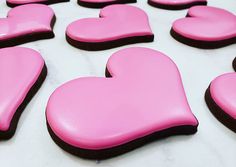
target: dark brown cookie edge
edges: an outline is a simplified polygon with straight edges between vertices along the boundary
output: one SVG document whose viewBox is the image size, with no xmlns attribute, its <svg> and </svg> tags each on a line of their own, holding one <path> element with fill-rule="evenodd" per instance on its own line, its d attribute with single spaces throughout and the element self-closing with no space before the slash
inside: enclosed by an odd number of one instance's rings
<svg viewBox="0 0 236 167">
<path fill-rule="evenodd" d="M 83 42 L 77 41 L 71 38 L 66 34 L 66 39 L 69 44 L 75 47 L 83 50 L 92 51 L 97 51 L 109 49 L 126 45 L 138 43 L 147 42 L 152 42 L 154 39 L 154 35 L 137 36 L 133 37 L 129 37 L 116 40 L 103 42 L 92 43 L 88 42 Z"/>
<path fill-rule="evenodd" d="M 31 34 L 23 35 L 13 38 L 5 40 L 0 41 L 0 48 L 10 47 L 26 43 L 36 41 L 43 39 L 49 39 L 54 37 L 55 36 L 53 30 L 52 31 L 44 32 L 36 32 Z M 56 19 L 56 16 L 54 15 L 51 21 L 51 25 L 50 23 L 51 29 L 53 29 Z"/>
<path fill-rule="evenodd" d="M 234 38 L 224 40 L 216 41 L 205 41 L 195 40 L 188 38 L 185 37 L 179 34 L 173 30 L 173 27 L 170 32 L 171 36 L 176 40 L 180 42 L 189 46 L 198 48 L 203 49 L 215 49 L 220 48 L 236 43 L 236 37 Z M 191 16 L 186 16 L 189 17 Z"/>
<path fill-rule="evenodd" d="M 116 4 L 124 4 L 131 3 L 135 3 L 138 1 L 136 0 L 122 0 L 110 2 L 97 3 L 89 2 L 84 2 L 80 0 L 77 0 L 78 5 L 89 8 L 102 8 L 109 5 Z"/>
<path fill-rule="evenodd" d="M 236 71 L 236 57 L 233 61 L 232 65 L 234 70 Z"/>
<path fill-rule="evenodd" d="M 193 134 L 197 132 L 197 126 L 191 126 L 189 125 L 174 127 L 161 131 L 157 132 L 141 138 L 132 141 L 122 145 L 111 148 L 99 150 L 91 150 L 75 147 L 65 142 L 58 137 L 52 130 L 50 126 L 47 121 L 47 125 L 48 131 L 51 137 L 56 144 L 64 150 L 76 156 L 87 159 L 94 159 L 101 160 L 110 158 L 126 153 L 142 146 L 148 143 L 155 141 L 155 140 L 165 138 L 170 136 L 179 135 L 189 135 Z"/>
<path fill-rule="evenodd" d="M 65 2 L 69 2 L 71 0 L 48 0 L 50 1 L 46 1 L 31 3 L 27 3 L 21 4 L 11 3 L 6 1 L 7 6 L 12 8 L 17 6 L 29 4 L 43 4 L 48 5 L 52 4 Z"/>
<path fill-rule="evenodd" d="M 210 86 L 209 86 L 206 91 L 205 94 L 205 100 L 208 107 L 211 112 L 217 119 L 219 121 L 227 127 L 236 133 L 236 120 L 229 115 L 217 105 L 211 96 L 210 90 Z"/>
<path fill-rule="evenodd" d="M 186 4 L 180 5 L 167 5 L 151 1 L 152 0 L 148 0 L 148 4 L 154 7 L 162 9 L 173 10 L 180 10 L 189 8 L 194 6 L 201 5 L 207 5 L 207 2 L 203 2 L 199 1 L 200 2 L 194 2 Z"/>
</svg>

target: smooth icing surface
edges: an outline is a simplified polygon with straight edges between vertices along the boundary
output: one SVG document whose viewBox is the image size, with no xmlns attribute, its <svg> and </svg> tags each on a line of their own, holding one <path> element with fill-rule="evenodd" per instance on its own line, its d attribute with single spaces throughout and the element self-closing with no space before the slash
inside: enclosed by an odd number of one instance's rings
<svg viewBox="0 0 236 167">
<path fill-rule="evenodd" d="M 80 0 L 78 1 L 85 2 L 94 3 L 98 3 L 111 2 L 116 2 L 117 1 L 118 2 L 122 0 Z"/>
<path fill-rule="evenodd" d="M 236 119 L 236 73 L 227 73 L 229 74 L 225 74 L 218 77 L 214 80 L 212 82 L 210 86 L 210 93 L 212 98 L 219 107 L 229 115 L 233 118 Z"/>
<path fill-rule="evenodd" d="M 34 3 L 45 2 L 50 0 L 8 0 L 6 1 L 12 4 L 23 4 Z"/>
<path fill-rule="evenodd" d="M 102 9 L 100 13 L 100 18 L 87 18 L 78 20 L 72 23 L 67 27 L 66 34 L 71 38 L 78 41 L 85 42 L 99 42 L 110 41 L 123 38 L 137 36 L 153 35 L 153 34 L 149 25 L 148 18 L 145 12 L 137 7 L 126 5 L 111 5 Z"/>
<path fill-rule="evenodd" d="M 173 27 L 172 27 L 175 32 L 187 38 L 194 39 L 192 40 L 211 41 L 216 41 L 230 39 L 236 37 L 236 16 L 233 14 L 223 9 L 213 7 L 203 6 L 196 6 L 189 9 L 188 14 L 190 17 L 183 18 L 178 20 L 173 23 Z"/>
<path fill-rule="evenodd" d="M 9 39 L 16 37 L 30 34 L 35 33 L 46 32 L 50 32 L 52 31 L 51 26 L 51 21 L 54 15 L 54 14 L 53 10 L 49 7 L 45 5 L 37 4 L 27 4 L 29 5 L 24 5 L 16 7 L 12 9 L 8 12 L 7 18 L 1 18 L 0 21 L 0 40 L 4 40 Z"/>
<path fill-rule="evenodd" d="M 184 5 L 196 2 L 207 2 L 207 0 L 150 0 L 151 2 L 159 4 L 168 5 Z"/>
<path fill-rule="evenodd" d="M 46 111 L 47 122 L 56 135 L 65 142 L 73 146 L 86 149 L 100 149 L 109 148 L 126 143 L 135 139 L 151 134 L 155 132 L 173 127 L 185 125 L 197 126 L 198 122 L 192 113 L 187 101 L 179 72 L 176 66 L 170 58 L 159 52 L 151 49 L 143 48 L 128 48 L 117 52 L 111 56 L 108 62 L 107 67 L 110 73 L 113 77 L 109 78 L 97 77 L 91 77 L 75 79 L 67 83 L 56 89 L 49 99 Z"/>
<path fill-rule="evenodd" d="M 42 70 L 44 65 L 44 61 L 39 53 L 31 49 L 19 47 L 13 47 L 9 48 L 0 49 L 0 93 L 0 131 L 7 131 L 10 125 L 13 116 L 21 103 L 22 103 L 31 87 L 32 87 L 38 78 Z"/>
</svg>

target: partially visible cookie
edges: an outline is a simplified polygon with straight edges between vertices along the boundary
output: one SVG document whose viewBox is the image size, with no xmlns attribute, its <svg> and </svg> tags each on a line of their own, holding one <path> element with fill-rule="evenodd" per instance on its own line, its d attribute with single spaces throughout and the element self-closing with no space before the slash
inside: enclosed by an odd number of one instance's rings
<svg viewBox="0 0 236 167">
<path fill-rule="evenodd" d="M 188 17 L 176 20 L 172 26 L 171 33 L 172 37 L 181 42 L 187 45 L 199 48 L 210 49 L 218 48 L 226 46 L 231 44 L 236 43 L 236 16 L 232 13 L 226 10 L 214 7 L 202 6 L 196 6 L 191 8 L 190 8 L 187 15 Z"/>
<path fill-rule="evenodd" d="M 236 71 L 236 57 L 233 61 L 232 65 L 235 71 Z"/>
<path fill-rule="evenodd" d="M 220 76 L 213 80 L 210 85 L 206 92 L 205 97 L 206 102 L 210 110 L 217 119 L 230 129 L 236 132 L 236 73 L 228 73 Z"/>
<path fill-rule="evenodd" d="M 21 5 L 36 3 L 47 4 L 47 5 L 57 3 L 63 2 L 67 2 L 71 0 L 6 0 L 6 4 L 10 7 L 13 7 Z"/>
<path fill-rule="evenodd" d="M 148 0 L 148 4 L 150 4 L 152 6 L 163 9 L 174 10 L 179 10 L 189 8 L 193 6 L 200 5 L 207 5 L 207 0 Z"/>
<path fill-rule="evenodd" d="M 71 23 L 66 30 L 66 38 L 69 44 L 76 47 L 80 49 L 93 51 L 100 50 L 108 49 L 129 44 L 144 42 L 152 42 L 154 38 L 154 34 L 153 34 L 149 24 L 148 16 L 144 11 L 139 8 L 133 6 L 127 5 L 111 5 L 102 9 L 100 13 L 100 18 L 89 18 L 81 19 Z"/>
<path fill-rule="evenodd" d="M 220 76 L 214 79 L 211 83 L 207 90 L 206 89 L 205 98 L 206 102 L 210 110 L 217 119 L 230 129 L 236 132 L 236 73 L 228 73 Z M 233 67 L 236 72 L 236 57 L 233 62 Z"/>
<path fill-rule="evenodd" d="M 7 139 L 11 138 L 14 134 L 16 129 L 19 118 L 21 114 L 26 106 L 40 87 L 46 77 L 47 71 L 45 63 L 43 59 L 39 53 L 31 49 L 20 47 L 13 47 L 9 48 L 0 49 L 0 93 L 0 140 Z"/>
<path fill-rule="evenodd" d="M 138 1 L 136 0 L 77 0 L 78 4 L 81 6 L 92 8 L 102 8 L 109 5 L 116 4 L 134 3 Z"/>
<path fill-rule="evenodd" d="M 53 30 L 53 26 L 55 22 L 55 17 L 54 13 L 52 9 L 46 5 L 38 4 L 29 4 L 27 5 L 23 5 L 16 7 L 12 9 L 8 12 L 7 18 L 4 18 L 0 19 L 0 46 L 1 48 L 6 47 L 13 46 L 21 44 L 28 42 L 44 39 L 53 38 L 54 36 Z"/>
</svg>

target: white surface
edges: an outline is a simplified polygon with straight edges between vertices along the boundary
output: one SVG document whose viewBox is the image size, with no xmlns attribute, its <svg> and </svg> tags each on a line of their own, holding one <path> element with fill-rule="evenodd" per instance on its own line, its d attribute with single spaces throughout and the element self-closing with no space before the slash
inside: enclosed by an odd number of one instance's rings
<svg viewBox="0 0 236 167">
<path fill-rule="evenodd" d="M 77 19 L 87 17 L 97 17 L 100 9 L 91 9 L 78 6 L 75 0 L 70 2 L 50 5 L 54 9 L 57 19 L 54 30 L 56 35 L 55 39 L 45 40 L 24 44 L 23 46 L 36 49 L 41 53 L 45 60 L 48 68 L 48 76 L 42 87 L 29 104 L 21 116 L 15 136 L 9 141 L 0 142 L 0 166 L 5 167 L 60 167 L 64 166 L 77 167 L 87 166 L 88 167 L 139 167 L 147 166 L 176 167 L 197 167 L 201 166 L 212 167 L 235 167 L 236 161 L 236 134 L 226 128 L 212 116 L 207 107 L 204 100 L 204 93 L 211 80 L 217 76 L 224 73 L 233 71 L 231 64 L 233 59 L 236 55 L 236 45 L 232 45 L 221 49 L 211 50 L 205 50 L 197 49 L 187 46 L 176 41 L 168 34 L 173 21 L 186 15 L 187 10 L 177 11 L 171 11 L 158 9 L 147 5 L 146 0 L 138 0 L 138 4 L 131 4 L 146 10 L 149 16 L 151 26 L 155 34 L 155 42 L 151 43 L 131 45 L 104 51 L 94 52 L 83 51 L 72 47 L 66 42 L 64 34 L 67 25 Z M 152 48 L 163 52 L 168 55 L 175 61 L 179 68 L 181 73 L 187 96 L 193 112 L 196 116 L 200 123 L 198 131 L 195 135 L 189 136 L 182 136 L 172 137 L 154 142 L 136 150 L 114 158 L 97 163 L 96 161 L 86 160 L 73 156 L 59 148 L 51 139 L 46 129 L 45 112 L 46 103 L 53 90 L 65 82 L 78 77 L 91 76 L 104 76 L 105 65 L 110 55 L 121 48 L 131 47 L 129 46 L 142 46 Z M 232 12 L 236 13 L 236 1 L 232 0 L 209 0 L 209 5 L 224 8 Z M 0 3 L 0 17 L 5 17 L 9 9 L 3 0 Z"/>
</svg>

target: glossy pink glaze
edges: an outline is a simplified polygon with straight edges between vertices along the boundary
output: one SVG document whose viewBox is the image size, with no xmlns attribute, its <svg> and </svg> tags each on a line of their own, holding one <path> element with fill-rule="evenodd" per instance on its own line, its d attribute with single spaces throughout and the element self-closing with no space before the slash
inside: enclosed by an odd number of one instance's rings
<svg viewBox="0 0 236 167">
<path fill-rule="evenodd" d="M 36 3 L 50 1 L 48 0 L 7 0 L 8 3 L 20 5 L 21 4 L 23 4 Z"/>
<path fill-rule="evenodd" d="M 229 115 L 233 118 L 236 119 L 236 73 L 227 73 L 229 74 L 225 74 L 218 77 L 214 80 L 212 82 L 210 86 L 210 93 L 212 98 L 219 107 Z"/>
<path fill-rule="evenodd" d="M 173 6 L 174 5 L 184 5 L 196 2 L 207 2 L 207 0 L 152 0 L 150 1 L 158 4 L 169 5 Z"/>
<path fill-rule="evenodd" d="M 0 93 L 0 131 L 7 131 L 10 125 L 12 118 L 20 104 L 22 103 L 26 96 L 29 90 L 34 84 L 38 78 L 42 70 L 44 65 L 44 61 L 39 53 L 31 49 L 20 47 L 12 47 L 8 48 L 0 49 Z"/>
<path fill-rule="evenodd" d="M 50 98 L 47 106 L 46 115 L 48 123 L 55 134 L 65 142 L 76 147 L 95 150 L 114 147 L 153 133 L 159 131 L 173 127 L 184 125 L 198 126 L 198 122 L 191 111 L 186 98 L 179 72 L 175 64 L 165 55 L 157 51 L 145 48 L 128 48 L 117 52 L 111 56 L 108 62 L 107 67 L 113 78 L 92 77 L 75 79 L 57 88 Z"/>
<path fill-rule="evenodd" d="M 100 13 L 100 18 L 88 18 L 79 20 L 72 23 L 67 27 L 66 34 L 71 38 L 78 41 L 85 42 L 99 42 L 110 41 L 123 38 L 137 36 L 153 35 L 153 34 L 149 25 L 148 18 L 145 12 L 137 7 L 126 5 L 111 5 L 102 9 Z"/>
<path fill-rule="evenodd" d="M 12 9 L 8 12 L 7 18 L 1 18 L 0 21 L 0 40 L 4 40 L 9 39 L 16 37 L 34 33 L 47 32 L 51 32 L 52 30 L 50 24 L 54 14 L 53 10 L 49 7 L 45 5 L 37 4 L 27 4 L 29 5 L 24 5 L 16 7 Z"/>
<path fill-rule="evenodd" d="M 119 0 L 79 0 L 82 2 L 97 3 L 111 2 L 119 1 L 121 0 Z"/>
<path fill-rule="evenodd" d="M 203 6 L 196 6 L 189 9 L 188 14 L 190 17 L 183 18 L 178 20 L 173 23 L 173 30 L 179 34 L 187 38 L 194 39 L 192 40 L 211 41 L 215 41 L 224 40 L 236 37 L 236 16 L 233 14 L 223 9 L 213 7 Z"/>
</svg>

